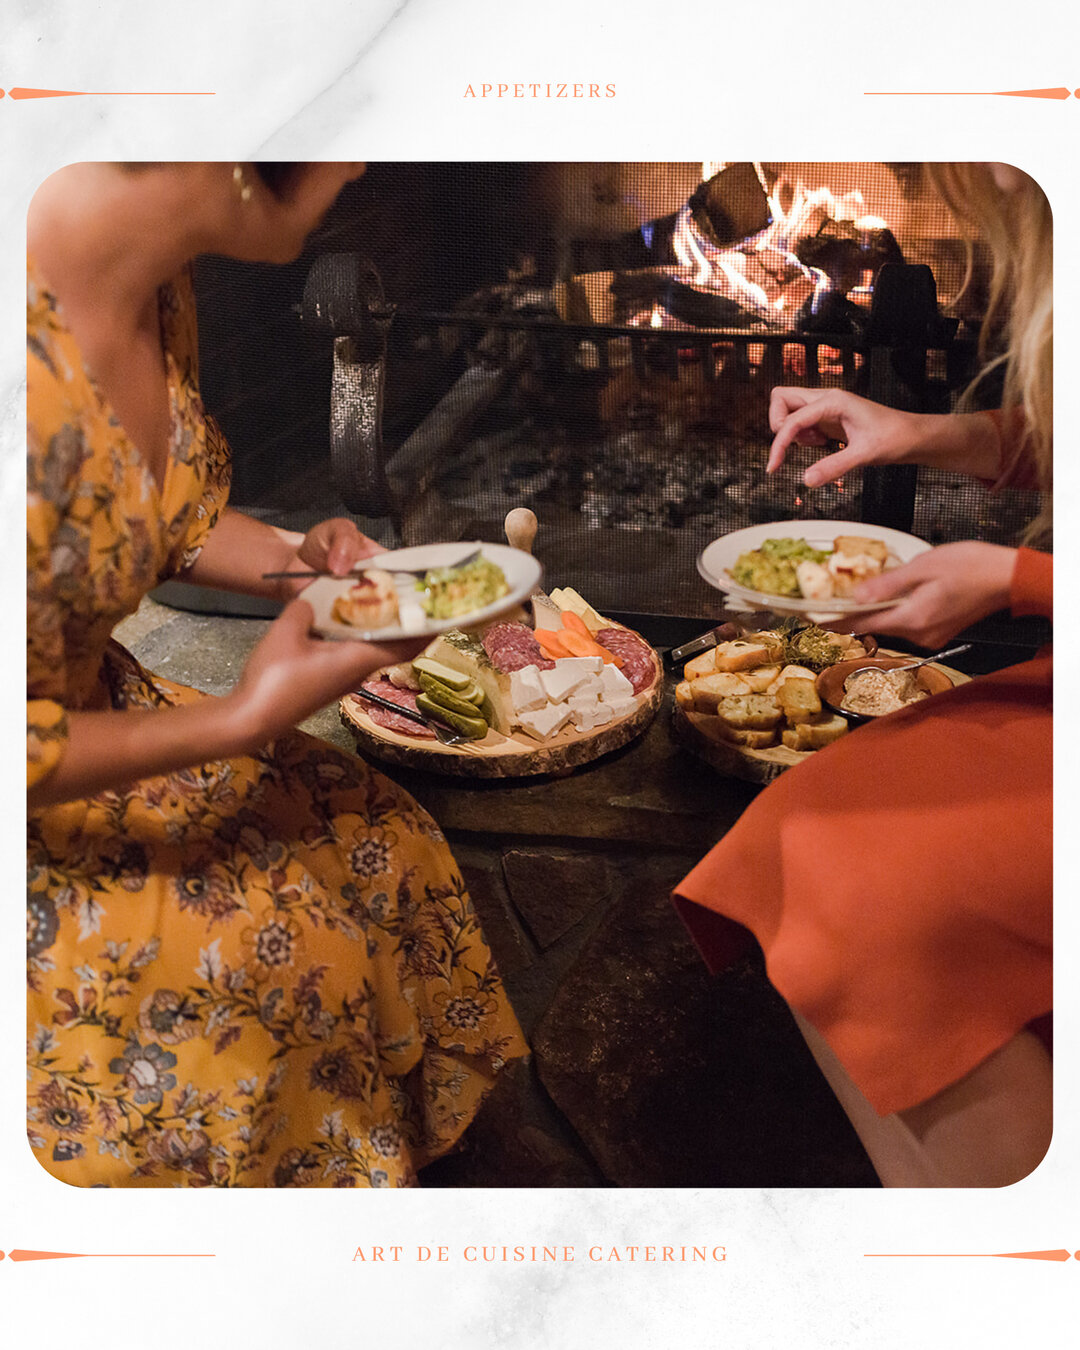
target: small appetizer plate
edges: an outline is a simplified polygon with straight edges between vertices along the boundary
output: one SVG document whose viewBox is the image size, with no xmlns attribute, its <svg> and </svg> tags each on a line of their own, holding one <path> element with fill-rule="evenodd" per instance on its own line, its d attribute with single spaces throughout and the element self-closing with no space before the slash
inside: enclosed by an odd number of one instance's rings
<svg viewBox="0 0 1080 1350">
<path fill-rule="evenodd" d="M 333 602 L 355 584 L 355 577 L 336 578 L 320 575 L 299 594 L 314 610 L 313 630 L 324 637 L 338 640 L 385 641 L 433 635 L 460 627 L 471 627 L 494 619 L 518 607 L 542 581 L 542 567 L 529 553 L 505 545 L 478 541 L 459 541 L 415 546 L 376 554 L 357 565 L 394 571 L 399 607 L 398 623 L 369 631 L 334 619 Z M 501 568 L 509 588 L 506 594 L 491 603 L 452 618 L 432 619 L 424 612 L 414 573 L 459 563 L 463 555 L 477 547 L 481 557 Z"/>
<path fill-rule="evenodd" d="M 900 566 L 932 547 L 924 541 L 900 531 L 865 523 L 840 520 L 783 520 L 749 527 L 720 537 L 705 547 L 697 561 L 698 571 L 708 583 L 750 609 L 770 609 L 774 614 L 798 616 L 815 623 L 835 622 L 891 607 L 893 601 L 864 604 L 849 598 L 810 599 L 769 594 L 742 585 L 734 580 L 732 570 L 741 554 L 758 549 L 765 540 L 781 538 L 805 539 L 813 548 L 831 551 L 836 536 L 855 535 L 882 541 L 891 555 L 887 567 Z"/>
</svg>

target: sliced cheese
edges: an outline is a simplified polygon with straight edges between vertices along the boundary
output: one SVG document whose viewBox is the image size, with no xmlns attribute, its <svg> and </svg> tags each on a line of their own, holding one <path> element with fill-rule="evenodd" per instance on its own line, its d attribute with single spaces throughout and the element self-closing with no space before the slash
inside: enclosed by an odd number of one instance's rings
<svg viewBox="0 0 1080 1350">
<path fill-rule="evenodd" d="M 572 713 L 568 704 L 554 704 L 548 703 L 543 707 L 535 710 L 519 713 L 516 719 L 518 725 L 529 734 L 539 740 L 544 740 L 555 734 L 570 720 Z"/>
<path fill-rule="evenodd" d="M 541 672 L 537 666 L 531 665 L 512 672 L 510 678 L 510 690 L 511 700 L 515 713 L 519 713 L 537 710 L 547 705 L 549 697 L 541 680 Z"/>
<path fill-rule="evenodd" d="M 550 594 L 550 598 L 562 609 L 571 611 L 579 615 L 594 632 L 604 626 L 604 621 L 601 617 L 572 587 L 554 589 Z"/>
<path fill-rule="evenodd" d="M 610 702 L 623 699 L 633 695 L 633 686 L 631 682 L 618 667 L 612 664 L 603 665 L 599 676 L 601 687 L 600 696 L 603 701 Z"/>
<path fill-rule="evenodd" d="M 574 692 L 574 697 L 589 696 L 598 699 L 602 697 L 603 689 L 603 671 L 609 667 L 601 665 L 601 671 L 588 674 L 583 682 Z"/>
<path fill-rule="evenodd" d="M 547 631 L 561 631 L 563 627 L 562 609 L 547 598 L 538 596 L 534 596 L 531 601 L 535 629 Z"/>
<path fill-rule="evenodd" d="M 603 663 L 600 657 L 573 657 L 557 660 L 553 669 L 541 671 L 540 675 L 546 694 L 552 703 L 559 703 L 576 691 L 592 676 L 600 673 Z"/>
<path fill-rule="evenodd" d="M 613 720 L 614 715 L 611 705 L 603 703 L 598 700 L 582 701 L 577 704 L 573 700 L 566 706 L 570 707 L 575 727 L 582 731 L 590 731 Z"/>
<path fill-rule="evenodd" d="M 610 709 L 613 719 L 619 719 L 632 711 L 637 704 L 636 696 L 610 700 L 604 700 L 602 705 Z"/>
</svg>

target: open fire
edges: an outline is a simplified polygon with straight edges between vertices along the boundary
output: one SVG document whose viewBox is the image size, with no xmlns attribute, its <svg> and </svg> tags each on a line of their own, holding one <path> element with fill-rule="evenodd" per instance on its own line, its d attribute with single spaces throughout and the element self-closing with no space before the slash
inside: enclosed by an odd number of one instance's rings
<svg viewBox="0 0 1080 1350">
<path fill-rule="evenodd" d="M 715 593 L 697 580 L 693 559 L 710 539 L 752 523 L 796 518 L 871 519 L 909 529 L 933 542 L 975 536 L 1008 543 L 1031 507 L 1021 494 L 987 495 L 971 485 L 925 477 L 898 491 L 861 473 L 809 493 L 800 480 L 815 451 L 793 451 L 780 473 L 766 476 L 768 392 L 778 383 L 842 386 L 895 405 L 944 412 L 972 372 L 977 312 L 956 305 L 965 264 L 964 246 L 946 211 L 919 183 L 919 165 L 701 163 L 690 164 L 516 166 L 521 196 L 447 204 L 465 234 L 409 239 L 423 166 L 401 169 L 400 203 L 383 213 L 401 235 L 372 255 L 386 290 L 381 322 L 392 316 L 383 358 L 386 396 L 385 473 L 390 510 L 364 527 L 385 543 L 498 537 L 507 510 L 529 505 L 541 519 L 537 551 L 565 584 L 577 586 L 609 609 L 706 617 L 716 605 Z M 341 509 L 326 471 L 299 465 L 257 510 L 292 528 Z M 444 281 L 437 306 L 412 299 L 393 267 L 406 254 Z M 343 447 L 367 484 L 377 436 Z M 355 328 L 331 326 L 335 354 L 366 351 Z M 487 248 L 506 218 L 519 233 L 514 251 Z M 442 165 L 431 173 L 445 199 L 455 179 Z M 305 339 L 330 349 L 325 326 Z M 383 166 L 382 184 L 394 187 L 395 166 Z M 476 250 L 470 270 L 460 266 L 465 247 Z M 323 303 L 323 315 L 341 315 L 342 307 Z"/>
<path fill-rule="evenodd" d="M 827 185 L 810 188 L 799 177 L 784 204 L 785 179 L 776 177 L 771 185 L 761 164 L 702 165 L 703 183 L 676 215 L 670 243 L 678 264 L 668 271 L 674 284 L 730 302 L 729 306 L 700 304 L 700 314 L 722 321 L 760 324 L 777 331 L 839 325 L 839 331 L 853 331 L 860 316 L 854 309 L 868 309 L 877 270 L 886 262 L 903 261 L 903 255 L 884 218 L 867 213 L 863 192 L 856 188 L 837 196 Z M 655 304 L 646 321 L 653 327 L 682 325 L 678 302 L 673 312 Z M 644 226 L 646 244 L 652 246 L 652 226 Z M 629 321 L 639 326 L 644 318 L 636 314 Z M 749 231 L 741 240 L 731 237 L 742 230 Z"/>
</svg>

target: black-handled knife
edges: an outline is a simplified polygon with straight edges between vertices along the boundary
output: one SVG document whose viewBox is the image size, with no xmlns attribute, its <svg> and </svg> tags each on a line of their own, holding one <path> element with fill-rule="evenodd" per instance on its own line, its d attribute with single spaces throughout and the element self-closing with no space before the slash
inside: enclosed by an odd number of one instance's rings
<svg viewBox="0 0 1080 1350">
<path fill-rule="evenodd" d="M 669 661 L 676 663 L 686 660 L 725 641 L 731 641 L 744 637 L 747 632 L 755 631 L 768 624 L 771 615 L 766 612 L 759 611 L 740 615 L 738 623 L 728 619 L 678 647 L 671 650 L 667 653 Z"/>
</svg>

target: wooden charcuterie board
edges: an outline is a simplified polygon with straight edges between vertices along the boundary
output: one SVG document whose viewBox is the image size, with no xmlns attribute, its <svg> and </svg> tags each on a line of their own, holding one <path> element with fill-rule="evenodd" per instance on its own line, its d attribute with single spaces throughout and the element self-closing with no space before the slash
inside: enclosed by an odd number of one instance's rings
<svg viewBox="0 0 1080 1350">
<path fill-rule="evenodd" d="M 360 752 L 405 767 L 474 778 L 498 778 L 564 774 L 620 748 L 639 736 L 653 720 L 662 702 L 664 683 L 661 662 L 653 651 L 654 680 L 638 695 L 634 707 L 622 716 L 588 733 L 567 727 L 542 742 L 520 730 L 506 736 L 492 730 L 483 738 L 447 747 L 435 741 L 411 737 L 377 725 L 369 715 L 370 704 L 355 695 L 348 695 L 339 702 L 341 719 L 355 736 Z M 370 678 L 377 679 L 385 672 L 378 671 Z M 610 621 L 612 629 L 621 626 Z"/>
<path fill-rule="evenodd" d="M 723 774 L 753 783 L 766 785 L 787 770 L 811 758 L 817 751 L 798 752 L 779 744 L 761 749 L 751 749 L 731 743 L 716 740 L 704 734 L 701 727 L 708 716 L 681 708 L 677 704 L 673 706 L 672 731 L 679 743 Z M 971 678 L 957 670 L 934 663 L 934 667 L 949 676 L 955 686 L 966 682 Z M 884 656 L 904 654 L 878 648 L 878 654 Z"/>
</svg>

